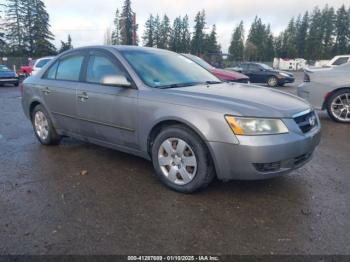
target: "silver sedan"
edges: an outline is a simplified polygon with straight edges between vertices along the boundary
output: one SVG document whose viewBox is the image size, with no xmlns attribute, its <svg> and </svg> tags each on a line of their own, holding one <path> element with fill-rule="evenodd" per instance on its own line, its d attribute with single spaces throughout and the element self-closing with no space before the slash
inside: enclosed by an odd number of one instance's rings
<svg viewBox="0 0 350 262">
<path fill-rule="evenodd" d="M 298 87 L 298 95 L 312 104 L 317 109 L 322 110 L 326 110 L 331 118 L 335 121 L 345 123 L 350 123 L 350 63 L 348 63 L 338 67 L 313 71 L 309 70 L 305 70 L 304 83 Z"/>
<path fill-rule="evenodd" d="M 37 75 L 30 77 L 24 81 L 22 103 L 25 114 L 31 121 L 38 140 L 45 145 L 57 145 L 63 137 L 68 136 L 140 156 L 152 161 L 157 177 L 167 186 L 180 192 L 193 192 L 208 185 L 215 176 L 224 181 L 235 179 L 250 180 L 265 179 L 282 175 L 302 166 L 310 160 L 314 151 L 320 140 L 320 127 L 319 120 L 309 104 L 295 96 L 266 88 L 241 84 L 224 83 L 205 69 L 181 55 L 168 51 L 158 49 L 122 46 L 97 46 L 76 49 L 64 53 L 49 62 Z"/>
</svg>

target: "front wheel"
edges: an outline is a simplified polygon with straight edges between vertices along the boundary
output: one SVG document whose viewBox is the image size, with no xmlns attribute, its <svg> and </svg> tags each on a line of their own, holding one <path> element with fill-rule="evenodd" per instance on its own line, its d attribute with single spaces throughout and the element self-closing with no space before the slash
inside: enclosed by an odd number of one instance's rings
<svg viewBox="0 0 350 262">
<path fill-rule="evenodd" d="M 184 193 L 191 193 L 204 188 L 211 182 L 215 175 L 211 158 L 207 148 L 203 141 L 193 131 L 186 127 L 182 126 L 172 126 L 162 130 L 158 135 L 155 140 L 152 147 L 152 158 L 153 164 L 157 177 L 168 187 L 176 191 Z"/>
<path fill-rule="evenodd" d="M 331 96 L 328 101 L 327 105 L 327 109 L 328 113 L 332 120 L 342 123 L 350 123 L 350 89 L 344 89 L 338 91 L 331 95 Z"/>
<path fill-rule="evenodd" d="M 32 113 L 32 123 L 35 133 L 36 136 L 42 145 L 56 145 L 60 143 L 61 137 L 62 136 L 58 135 L 46 110 L 41 105 L 37 105 L 34 109 Z"/>
<path fill-rule="evenodd" d="M 278 81 L 276 77 L 272 76 L 268 78 L 267 83 L 269 87 L 274 87 L 278 86 Z"/>
</svg>

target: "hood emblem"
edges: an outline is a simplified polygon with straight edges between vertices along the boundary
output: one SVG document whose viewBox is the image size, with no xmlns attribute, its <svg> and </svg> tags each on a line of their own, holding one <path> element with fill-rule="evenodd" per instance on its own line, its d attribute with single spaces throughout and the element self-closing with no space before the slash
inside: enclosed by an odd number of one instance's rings
<svg viewBox="0 0 350 262">
<path fill-rule="evenodd" d="M 313 115 L 308 119 L 310 126 L 314 127 L 316 124 L 316 117 Z"/>
</svg>

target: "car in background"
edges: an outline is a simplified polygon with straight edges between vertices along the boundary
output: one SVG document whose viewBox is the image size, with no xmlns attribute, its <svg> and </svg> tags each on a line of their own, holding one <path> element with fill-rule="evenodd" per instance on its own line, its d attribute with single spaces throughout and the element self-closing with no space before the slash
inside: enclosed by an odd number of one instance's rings
<svg viewBox="0 0 350 262">
<path fill-rule="evenodd" d="M 299 97 L 269 88 L 239 84 L 232 88 L 232 84 L 221 81 L 210 72 L 179 54 L 161 49 L 131 46 L 94 46 L 74 49 L 62 54 L 49 63 L 37 74 L 26 79 L 23 84 L 22 105 L 25 114 L 32 123 L 34 133 L 42 145 L 54 145 L 59 143 L 62 137 L 69 136 L 136 155 L 152 161 L 156 176 L 166 185 L 176 191 L 188 193 L 204 188 L 216 177 L 224 181 L 233 179 L 244 180 L 261 180 L 283 175 L 303 166 L 311 159 L 314 151 L 320 141 L 320 124 L 317 116 L 308 103 Z"/>
<path fill-rule="evenodd" d="M 328 70 L 312 71 L 304 71 L 304 82 L 298 88 L 298 95 L 306 100 L 310 103 L 317 109 L 322 110 L 326 110 L 331 118 L 335 121 L 343 123 L 350 123 L 350 62 L 337 67 L 332 68 Z"/>
<path fill-rule="evenodd" d="M 197 64 L 201 66 L 213 74 L 221 80 L 225 82 L 249 83 L 249 77 L 243 74 L 236 72 L 234 72 L 227 70 L 216 68 L 205 61 L 199 57 L 191 54 L 181 54 L 184 56 Z"/>
<path fill-rule="evenodd" d="M 4 65 L 0 65 L 0 86 L 7 84 L 11 84 L 15 86 L 17 86 L 19 85 L 19 81 L 18 76 L 15 71 L 11 70 L 6 66 Z"/>
<path fill-rule="evenodd" d="M 34 75 L 44 66 L 55 57 L 49 56 L 51 57 L 45 57 L 34 60 L 31 60 L 28 65 L 29 66 L 22 66 L 20 70 L 21 74 L 25 75 L 25 77 L 27 77 L 33 74 Z"/>
<path fill-rule="evenodd" d="M 322 71 L 326 71 L 335 67 L 337 67 L 347 63 L 350 63 L 350 55 L 339 55 L 337 56 L 336 56 L 324 65 L 320 66 L 312 66 L 305 69 L 306 71 L 311 72 Z"/>
<path fill-rule="evenodd" d="M 261 63 L 256 63 L 249 62 L 245 63 L 240 63 L 237 67 L 231 68 L 227 68 L 227 69 L 240 72 L 246 75 L 250 78 L 250 82 L 255 83 L 264 83 L 271 87 L 283 86 L 285 84 L 290 83 L 294 83 L 295 79 L 294 75 L 290 73 L 278 70 L 275 70 L 271 67 L 265 64 Z"/>
<path fill-rule="evenodd" d="M 30 74 L 34 75 L 38 73 L 41 69 L 42 68 L 50 61 L 55 57 L 51 56 L 49 57 L 45 57 L 37 59 L 34 64 L 32 69 L 32 73 Z"/>
</svg>

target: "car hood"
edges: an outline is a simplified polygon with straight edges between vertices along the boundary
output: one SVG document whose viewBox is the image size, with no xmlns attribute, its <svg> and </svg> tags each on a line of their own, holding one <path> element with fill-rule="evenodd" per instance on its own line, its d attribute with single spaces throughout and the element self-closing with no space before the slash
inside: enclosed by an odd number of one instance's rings
<svg viewBox="0 0 350 262">
<path fill-rule="evenodd" d="M 244 85 L 238 84 L 224 83 L 222 84 L 193 86 L 189 87 L 169 89 L 160 90 L 165 95 L 164 97 L 168 102 L 171 97 L 172 103 L 196 107 L 213 111 L 241 116 L 264 117 L 290 118 L 297 113 L 310 109 L 310 105 L 300 98 L 294 95 L 286 93 L 273 89 L 252 85 Z"/>
<path fill-rule="evenodd" d="M 223 80 L 230 81 L 241 79 L 249 79 L 249 77 L 243 74 L 236 72 L 222 69 L 214 68 L 210 70 L 214 75 Z"/>
</svg>

